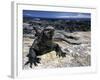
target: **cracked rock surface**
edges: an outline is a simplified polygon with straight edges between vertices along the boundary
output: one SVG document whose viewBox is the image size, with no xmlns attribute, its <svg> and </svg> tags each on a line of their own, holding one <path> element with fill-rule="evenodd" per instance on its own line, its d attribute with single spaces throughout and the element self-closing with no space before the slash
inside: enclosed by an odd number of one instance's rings
<svg viewBox="0 0 100 80">
<path fill-rule="evenodd" d="M 59 45 L 62 49 L 65 53 L 66 51 L 66 56 L 67 57 L 63 58 L 56 56 L 56 52 L 54 51 L 51 52 L 38 57 L 42 58 L 41 59 L 41 64 L 38 64 L 38 66 L 34 66 L 34 63 L 32 68 L 35 69 L 40 69 L 55 68 L 70 67 L 77 67 L 86 66 L 90 66 L 91 64 L 91 32 L 74 32 L 72 33 L 65 33 L 68 35 L 75 35 L 73 36 L 80 38 L 76 41 L 78 42 L 82 42 L 81 43 L 80 45 L 75 45 L 69 44 L 63 41 L 54 41 L 54 42 L 59 44 Z M 24 34 L 23 37 L 23 66 L 27 60 L 27 59 L 26 55 L 28 54 L 30 46 L 31 46 L 34 40 L 35 39 L 31 37 L 35 37 L 31 34 Z M 22 68 L 26 69 L 30 69 L 29 65 L 27 65 Z M 69 39 L 69 41 L 73 42 L 76 40 Z M 57 35 L 58 37 L 60 33 L 57 33 L 55 36 L 56 37 Z M 60 37 L 63 37 L 61 34 Z"/>
</svg>

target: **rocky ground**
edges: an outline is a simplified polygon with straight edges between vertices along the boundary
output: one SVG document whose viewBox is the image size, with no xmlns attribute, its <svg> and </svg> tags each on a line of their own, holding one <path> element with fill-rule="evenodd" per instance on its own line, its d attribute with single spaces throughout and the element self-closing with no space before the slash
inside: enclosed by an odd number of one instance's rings
<svg viewBox="0 0 100 80">
<path fill-rule="evenodd" d="M 41 59 L 41 64 L 38 64 L 38 65 L 36 68 L 33 64 L 33 69 L 53 68 L 57 68 L 68 67 L 77 67 L 86 66 L 90 66 L 91 64 L 91 32 L 76 32 L 72 33 L 65 33 L 68 35 L 72 35 L 78 38 L 77 42 L 81 42 L 81 44 L 79 45 L 75 45 L 69 44 L 63 41 L 55 41 L 55 43 L 58 43 L 60 47 L 61 47 L 63 51 L 67 53 L 66 57 L 64 58 L 60 58 L 57 56 L 56 55 L 55 51 L 53 51 L 44 55 L 38 57 L 42 58 Z M 30 34 L 26 34 L 28 35 L 24 35 L 23 38 L 23 66 L 27 60 L 26 54 L 27 55 L 29 51 L 29 48 L 32 44 L 34 40 L 33 38 L 34 36 Z M 29 65 L 27 65 L 22 68 L 26 69 L 30 69 Z M 68 40 L 72 42 L 74 41 L 70 39 L 69 39 Z"/>
</svg>

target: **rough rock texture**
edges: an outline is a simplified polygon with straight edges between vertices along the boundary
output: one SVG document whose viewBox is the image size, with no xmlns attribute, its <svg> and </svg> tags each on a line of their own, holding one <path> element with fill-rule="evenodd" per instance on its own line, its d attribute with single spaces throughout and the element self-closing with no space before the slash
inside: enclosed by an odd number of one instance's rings
<svg viewBox="0 0 100 80">
<path fill-rule="evenodd" d="M 76 37 L 80 40 L 67 39 L 72 42 L 77 41 L 75 42 L 79 42 L 83 43 L 79 45 L 75 45 L 69 44 L 63 41 L 55 41 L 55 43 L 58 43 L 60 47 L 61 47 L 64 52 L 66 52 L 66 57 L 64 58 L 60 58 L 57 56 L 56 55 L 55 51 L 53 51 L 44 55 L 38 57 L 42 58 L 41 59 L 41 64 L 38 64 L 38 65 L 36 68 L 33 64 L 33 69 L 39 69 L 54 68 L 69 67 L 75 67 L 86 66 L 90 66 L 91 64 L 91 33 L 89 32 L 76 32 L 72 33 L 66 33 L 67 35 Z M 27 60 L 26 54 L 27 55 L 29 51 L 29 48 L 32 44 L 34 40 L 34 35 L 30 34 L 24 34 L 23 39 L 23 66 Z M 64 36 L 59 33 L 58 33 L 53 37 L 61 36 L 59 37 L 63 37 L 65 38 Z M 26 69 L 30 69 L 29 65 L 25 66 L 22 68 Z"/>
</svg>

